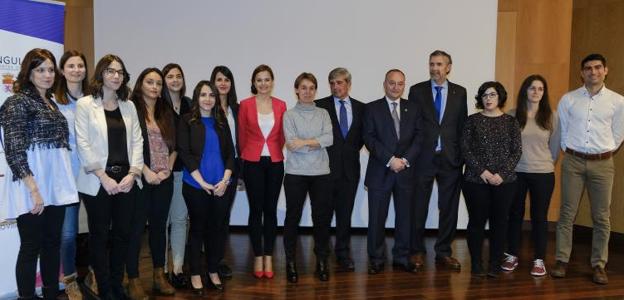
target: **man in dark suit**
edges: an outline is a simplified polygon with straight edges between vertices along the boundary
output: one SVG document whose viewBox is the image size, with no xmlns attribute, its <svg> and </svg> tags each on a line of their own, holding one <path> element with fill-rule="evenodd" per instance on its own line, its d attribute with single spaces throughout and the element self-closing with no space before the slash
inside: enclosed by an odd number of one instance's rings
<svg viewBox="0 0 624 300">
<path fill-rule="evenodd" d="M 451 245 L 456 231 L 462 167 L 463 163 L 460 151 L 460 139 L 465 121 L 467 117 L 467 97 L 465 88 L 448 81 L 447 77 L 451 70 L 452 64 L 451 56 L 444 51 L 436 50 L 429 56 L 429 66 L 430 80 L 419 83 L 411 87 L 408 96 L 409 102 L 418 106 L 422 115 L 423 133 L 423 142 L 421 151 L 415 161 L 415 200 L 413 214 L 413 223 L 411 247 L 412 256 L 411 261 L 420 269 L 424 264 L 426 251 L 423 238 L 433 184 L 435 179 L 438 186 L 438 202 L 439 216 L 438 237 L 434 248 L 436 253 L 436 262 L 458 271 L 462 266 L 452 255 Z"/>
<path fill-rule="evenodd" d="M 332 184 L 331 193 L 336 219 L 336 233 L 335 252 L 338 266 L 345 271 L 354 271 L 354 263 L 350 256 L 350 242 L 351 218 L 360 177 L 360 150 L 363 146 L 362 131 L 362 118 L 365 104 L 350 97 L 349 93 L 351 85 L 351 75 L 346 68 L 336 68 L 330 72 L 328 78 L 332 95 L 315 101 L 316 105 L 328 111 L 332 122 L 333 132 L 333 145 L 327 148 L 331 172 L 330 176 Z"/>
<path fill-rule="evenodd" d="M 367 104 L 365 111 L 363 136 L 365 144 L 370 153 L 365 179 L 365 184 L 368 189 L 369 223 L 367 244 L 369 259 L 369 274 L 377 274 L 383 270 L 385 255 L 384 251 L 385 225 L 390 199 L 393 195 L 395 214 L 395 243 L 393 249 L 393 265 L 409 272 L 417 272 L 416 266 L 409 261 L 411 223 L 410 216 L 412 209 L 414 173 L 414 164 L 419 153 L 422 137 L 420 114 L 415 103 L 401 98 L 405 85 L 405 75 L 401 70 L 393 69 L 386 73 L 384 84 L 385 97 Z"/>
</svg>

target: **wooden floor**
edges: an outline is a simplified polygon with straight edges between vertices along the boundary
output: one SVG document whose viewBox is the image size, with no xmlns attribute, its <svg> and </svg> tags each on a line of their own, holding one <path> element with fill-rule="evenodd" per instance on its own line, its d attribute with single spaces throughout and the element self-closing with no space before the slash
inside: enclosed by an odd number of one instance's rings
<svg viewBox="0 0 624 300">
<path fill-rule="evenodd" d="M 332 272 L 329 282 L 321 282 L 313 276 L 315 260 L 312 249 L 313 244 L 311 234 L 304 234 L 300 237 L 298 253 L 299 283 L 293 284 L 287 283 L 285 276 L 285 263 L 281 234 L 277 239 L 275 251 L 274 263 L 276 274 L 272 280 L 264 279 L 258 280 L 251 275 L 252 253 L 248 235 L 244 231 L 236 230 L 231 234 L 226 250 L 226 259 L 233 270 L 233 279 L 226 281 L 226 288 L 224 292 L 209 290 L 204 299 L 338 299 L 342 300 L 351 299 L 624 299 L 624 252 L 620 244 L 617 248 L 612 241 L 610 252 L 610 261 L 607 268 L 610 283 L 604 287 L 591 282 L 591 269 L 589 265 L 590 246 L 591 240 L 589 236 L 576 236 L 573 254 L 568 270 L 568 277 L 564 279 L 554 279 L 550 277 L 534 278 L 529 273 L 531 252 L 527 242 L 522 248 L 520 265 L 515 272 L 504 275 L 497 279 L 473 279 L 470 274 L 469 255 L 464 234 L 460 233 L 454 244 L 454 255 L 462 264 L 461 273 L 435 267 L 433 250 L 428 254 L 426 269 L 418 274 L 411 274 L 401 271 L 393 271 L 390 257 L 384 273 L 376 275 L 367 275 L 366 232 L 353 236 L 352 243 L 352 255 L 356 265 L 356 272 L 348 273 Z M 146 241 L 144 240 L 140 263 L 141 267 L 141 279 L 146 290 L 151 288 L 152 266 Z M 155 296 L 151 299 L 198 299 L 186 290 L 179 290 L 174 297 Z M 547 267 L 554 265 L 554 234 L 551 233 L 548 250 Z M 426 238 L 427 249 L 432 249 L 436 238 L 432 235 Z M 385 240 L 387 244 L 387 253 L 391 253 L 393 239 L 389 237 Z M 528 231 L 524 239 L 528 241 Z M 329 263 L 334 264 L 333 258 Z"/>
</svg>

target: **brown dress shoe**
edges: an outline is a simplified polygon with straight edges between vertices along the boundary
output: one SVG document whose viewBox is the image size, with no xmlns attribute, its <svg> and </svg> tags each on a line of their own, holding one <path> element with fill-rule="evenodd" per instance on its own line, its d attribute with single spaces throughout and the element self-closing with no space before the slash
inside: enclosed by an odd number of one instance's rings
<svg viewBox="0 0 624 300">
<path fill-rule="evenodd" d="M 171 295 L 175 294 L 176 291 L 174 287 L 170 285 L 170 284 L 166 279 L 165 277 L 163 268 L 154 268 L 153 279 L 153 290 L 163 295 Z"/>
<path fill-rule="evenodd" d="M 605 269 L 599 266 L 595 266 L 592 280 L 595 283 L 605 285 L 608 283 L 608 278 Z"/>
<path fill-rule="evenodd" d="M 80 290 L 80 288 L 77 281 L 76 282 L 76 277 L 75 275 L 73 276 L 68 276 L 63 279 L 63 281 L 65 285 L 65 293 L 66 293 L 69 300 L 82 300 L 83 296 Z"/>
<path fill-rule="evenodd" d="M 132 300 L 147 300 L 148 296 L 146 295 L 139 278 L 128 278 L 127 292 L 127 296 Z"/>
<path fill-rule="evenodd" d="M 567 263 L 557 260 L 555 265 L 551 270 L 551 276 L 555 278 L 564 278 L 566 275 Z"/>
<path fill-rule="evenodd" d="M 453 257 L 449 256 L 445 256 L 445 257 L 436 258 L 436 263 L 438 264 L 454 270 L 461 270 L 461 265 L 458 260 Z"/>
<path fill-rule="evenodd" d="M 93 294 L 98 295 L 99 293 L 97 283 L 94 272 L 91 268 L 84 279 L 84 284 Z"/>
<path fill-rule="evenodd" d="M 424 260 L 424 255 L 421 253 L 417 253 L 419 254 L 412 255 L 409 260 L 410 263 L 414 265 L 415 268 L 419 269 L 423 268 L 425 263 Z"/>
</svg>

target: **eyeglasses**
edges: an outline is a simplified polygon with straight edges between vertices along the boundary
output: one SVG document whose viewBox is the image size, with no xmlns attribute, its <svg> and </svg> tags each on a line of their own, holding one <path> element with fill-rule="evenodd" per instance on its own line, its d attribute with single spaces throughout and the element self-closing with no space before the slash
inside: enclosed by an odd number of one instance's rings
<svg viewBox="0 0 624 300">
<path fill-rule="evenodd" d="M 487 93 L 482 95 L 481 98 L 484 99 L 494 98 L 498 96 L 498 94 L 494 92 L 492 92 L 488 94 Z"/>
<path fill-rule="evenodd" d="M 116 74 L 120 77 L 124 77 L 124 71 L 123 69 L 117 70 L 113 68 L 107 68 L 104 70 L 104 74 L 105 76 L 109 76 L 111 77 L 115 75 Z"/>
</svg>

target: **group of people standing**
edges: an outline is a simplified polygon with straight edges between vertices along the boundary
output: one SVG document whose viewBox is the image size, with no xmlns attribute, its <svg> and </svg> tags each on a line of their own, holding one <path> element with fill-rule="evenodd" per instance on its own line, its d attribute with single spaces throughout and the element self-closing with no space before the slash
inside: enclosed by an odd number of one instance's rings
<svg viewBox="0 0 624 300">
<path fill-rule="evenodd" d="M 233 276 L 223 257 L 231 210 L 239 178 L 244 180 L 249 204 L 249 233 L 254 255 L 252 274 L 257 278 L 274 278 L 273 258 L 277 227 L 277 204 L 283 183 L 287 207 L 284 231 L 287 281 L 297 283 L 297 231 L 307 195 L 311 201 L 317 278 L 329 281 L 330 231 L 332 216 L 336 215 L 336 243 L 334 249 L 337 266 L 346 272 L 355 270 L 350 253 L 351 217 L 360 177 L 360 149 L 365 145 L 370 154 L 364 181 L 368 191 L 369 224 L 368 235 L 369 275 L 384 272 L 384 231 L 391 196 L 396 211 L 392 265 L 408 272 L 419 272 L 426 262 L 425 225 L 434 182 L 438 185 L 439 232 L 434 249 L 437 264 L 459 271 L 462 265 L 451 255 L 461 190 L 464 194 L 469 215 L 468 236 L 472 275 L 496 277 L 503 270 L 512 271 L 517 267 L 525 198 L 530 193 L 534 252 L 532 276 L 546 275 L 547 214 L 554 185 L 554 167 L 560 148 L 564 149 L 561 216 L 557 231 L 557 261 L 551 275 L 563 278 L 572 247 L 571 228 L 584 183 L 588 186 L 595 224 L 592 257 L 595 283 L 606 283 L 610 199 L 614 173 L 612 155 L 624 138 L 624 98 L 605 87 L 606 61 L 600 54 L 591 54 L 580 63 L 584 86 L 563 96 L 557 112 L 551 109 L 546 80 L 538 74 L 527 77 L 519 90 L 516 110 L 502 112 L 508 96 L 502 84 L 493 81 L 482 83 L 475 98 L 478 113 L 468 116 L 467 90 L 447 79 L 452 67 L 451 55 L 438 49 L 429 55 L 430 79 L 412 86 L 404 100 L 405 74 L 399 69 L 388 70 L 383 81 L 385 97 L 365 104 L 349 96 L 353 78 L 346 68 L 335 68 L 328 75 L 331 96 L 315 101 L 318 83 L 314 74 L 302 73 L 293 82 L 298 103 L 288 110 L 285 102 L 272 96 L 274 73 L 268 65 L 257 66 L 251 77 L 251 97 L 238 102 L 232 72 L 225 66 L 216 66 L 209 79 L 198 82 L 188 99 L 183 69 L 176 64 L 142 70 L 132 90 L 126 85 L 131 80 L 122 58 L 109 54 L 99 60 L 89 81 L 85 56 L 75 51 L 66 51 L 57 67 L 55 57 L 46 49 L 34 49 L 26 54 L 11 97 L 0 107 L 0 123 L 9 171 L 6 186 L 13 193 L 1 218 L 17 220 L 21 243 L 16 268 L 19 299 L 34 299 L 36 262 L 40 256 L 44 299 L 56 299 L 59 287 L 57 276 L 62 261 L 66 292 L 71 299 L 81 299 L 75 264 L 79 198 L 84 204 L 88 215 L 90 271 L 84 283 L 102 299 L 148 299 L 139 279 L 139 254 L 146 221 L 153 268 L 153 290 L 164 295 L 174 294 L 177 288 L 190 287 L 195 294 L 204 294 L 204 283 L 217 290 L 224 290 L 223 279 Z M 486 273 L 481 254 L 488 220 L 490 256 Z M 167 248 L 171 247 L 172 269 L 165 275 Z M 188 227 L 188 275 L 183 273 Z M 204 251 L 206 271 L 202 270 L 201 251 Z M 121 284 L 125 273 L 128 279 L 127 287 Z"/>
</svg>

